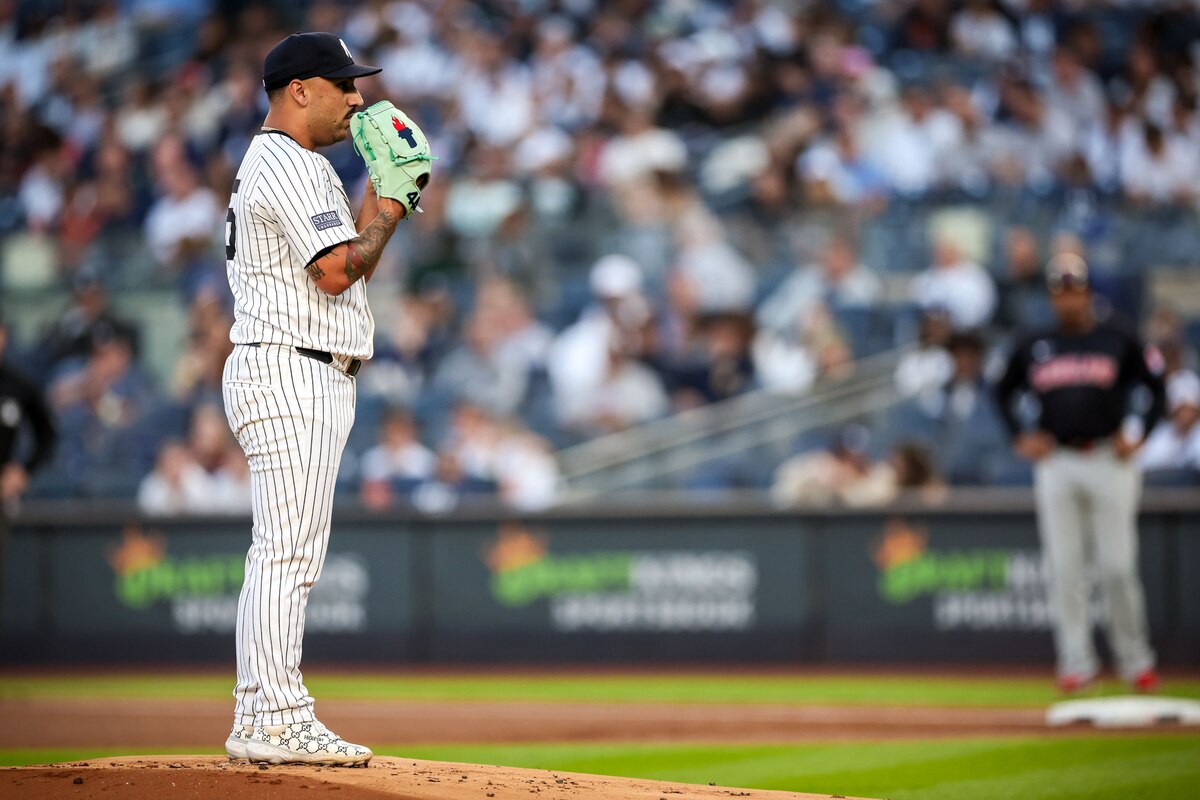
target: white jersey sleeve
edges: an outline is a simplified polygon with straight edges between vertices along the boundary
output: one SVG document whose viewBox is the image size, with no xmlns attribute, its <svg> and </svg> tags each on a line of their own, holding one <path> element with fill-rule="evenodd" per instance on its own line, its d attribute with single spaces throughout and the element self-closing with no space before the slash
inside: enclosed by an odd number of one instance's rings
<svg viewBox="0 0 1200 800">
<path fill-rule="evenodd" d="M 299 262 L 307 266 L 321 251 L 357 237 L 347 197 L 326 161 L 305 157 L 299 153 L 289 153 L 288 164 L 281 164 L 277 180 L 264 183 L 264 196 L 274 208 L 278 223 L 290 249 Z"/>
</svg>

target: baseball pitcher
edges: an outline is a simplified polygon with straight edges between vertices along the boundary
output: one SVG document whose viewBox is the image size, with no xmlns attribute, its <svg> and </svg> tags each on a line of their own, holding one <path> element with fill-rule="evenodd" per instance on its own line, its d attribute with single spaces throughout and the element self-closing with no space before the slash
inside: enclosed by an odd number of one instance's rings
<svg viewBox="0 0 1200 800">
<path fill-rule="evenodd" d="M 364 289 L 399 221 L 415 209 L 430 175 L 429 146 L 419 128 L 391 103 L 378 103 L 363 113 L 355 79 L 381 71 L 355 62 L 343 41 L 330 33 L 300 33 L 287 37 L 266 55 L 263 80 L 270 107 L 261 133 L 254 138 L 237 173 L 226 221 L 227 274 L 235 301 L 234 348 L 224 367 L 223 392 L 227 418 L 251 467 L 253 528 L 238 609 L 234 725 L 225 745 L 229 756 L 258 762 L 365 765 L 373 755 L 368 748 L 342 740 L 318 721 L 300 670 L 307 598 L 320 575 L 328 544 L 334 488 L 342 452 L 355 416 L 355 375 L 371 355 L 374 324 Z M 350 133 L 371 177 L 358 218 L 354 220 L 345 190 L 330 163 L 315 150 L 342 140 Z"/>
</svg>

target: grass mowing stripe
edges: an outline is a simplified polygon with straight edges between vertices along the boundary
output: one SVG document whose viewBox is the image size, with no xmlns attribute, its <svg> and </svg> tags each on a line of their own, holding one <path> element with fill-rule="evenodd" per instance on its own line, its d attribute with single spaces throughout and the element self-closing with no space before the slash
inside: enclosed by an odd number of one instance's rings
<svg viewBox="0 0 1200 800">
<path fill-rule="evenodd" d="M 691 745 L 597 744 L 461 745 L 375 748 L 378 754 L 433 760 L 536 768 L 705 784 L 888 798 L 892 800 L 1006 800 L 1017 797 L 1027 800 L 1191 800 L 1200 781 L 1200 737 L 1106 735 L 1042 738 L 891 741 L 833 744 L 695 746 Z M 0 750 L 0 764 L 8 765 L 82 760 L 101 761 L 108 756 L 146 754 L 150 751 Z"/>
<path fill-rule="evenodd" d="M 1019 796 L 1024 800 L 1083 800 L 1105 793 L 1114 798 L 1152 797 L 1156 800 L 1190 800 L 1200 779 L 1200 737 L 1099 736 L 1095 737 L 945 740 L 814 745 L 696 747 L 684 745 L 588 745 L 410 747 L 384 751 L 416 758 L 508 765 L 705 784 L 712 780 L 720 785 L 888 798 L 892 800 L 946 800 L 967 797 L 977 800 L 1000 800 Z"/>
<path fill-rule="evenodd" d="M 851 676 L 707 675 L 573 676 L 533 675 L 427 676 L 331 673 L 316 671 L 307 676 L 309 689 L 321 699 L 542 701 L 547 702 L 725 703 L 978 706 L 987 707 L 1040 707 L 1059 699 L 1048 679 L 897 676 Z M 0 676 L 0 697 L 165 697 L 178 698 L 229 697 L 233 679 L 208 673 L 195 675 Z M 1166 691 L 1175 696 L 1200 698 L 1200 680 L 1179 680 L 1169 682 Z M 1127 691 L 1123 684 L 1113 681 L 1102 684 L 1098 694 L 1121 694 Z"/>
<path fill-rule="evenodd" d="M 1182 799 L 1193 795 L 1200 772 L 1194 764 L 1200 752 L 1186 753 L 1166 753 L 1155 756 L 1126 757 L 1065 767 L 1025 770 L 1008 776 L 997 775 L 969 780 L 939 781 L 922 789 L 895 790 L 888 796 L 893 800 L 946 800 L 968 797 L 978 800 L 1006 800 L 1010 798 L 1042 798 L 1046 800 L 1091 800 L 1104 792 L 1115 798 L 1145 797 Z"/>
<path fill-rule="evenodd" d="M 22 766 L 71 762 L 88 762 L 92 764 L 101 763 L 106 759 L 115 757 L 157 755 L 199 755 L 224 756 L 224 750 L 196 748 L 99 748 L 93 749 L 71 748 L 15 748 L 11 749 L 0 749 L 0 767 Z"/>
</svg>

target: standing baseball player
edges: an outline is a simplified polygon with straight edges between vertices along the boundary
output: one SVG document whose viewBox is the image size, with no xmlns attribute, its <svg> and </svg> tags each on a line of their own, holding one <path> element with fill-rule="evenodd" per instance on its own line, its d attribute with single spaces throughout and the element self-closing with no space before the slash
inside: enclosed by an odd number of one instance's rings
<svg viewBox="0 0 1200 800">
<path fill-rule="evenodd" d="M 1158 685 L 1154 654 L 1149 645 L 1143 591 L 1138 572 L 1136 519 L 1142 480 L 1133 454 L 1164 412 L 1165 396 L 1156 353 L 1145 348 L 1135 333 L 1094 310 L 1087 265 L 1077 254 L 1059 254 L 1048 263 L 1046 281 L 1057 324 L 1018 343 L 996 389 L 998 403 L 1013 437 L 1017 453 L 1034 462 L 1034 482 L 1039 533 L 1050 576 L 1059 690 L 1069 694 L 1087 687 L 1099 670 L 1092 640 L 1085 564 L 1087 551 L 1092 551 L 1108 611 L 1107 632 L 1119 674 L 1138 691 L 1152 691 Z M 1012 402 L 1020 392 L 1031 392 L 1040 403 L 1040 416 L 1033 430 L 1021 430 Z M 1139 386 L 1149 389 L 1150 400 L 1137 426 L 1130 397 Z"/>
<path fill-rule="evenodd" d="M 355 374 L 371 354 L 374 323 L 364 290 L 397 223 L 415 207 L 429 176 L 428 144 L 418 128 L 388 102 L 354 114 L 362 99 L 353 81 L 381 69 L 355 64 L 343 41 L 330 33 L 300 33 L 282 40 L 265 58 L 263 81 L 270 107 L 261 133 L 254 138 L 238 171 L 227 216 L 226 243 L 227 273 L 235 302 L 234 347 L 224 369 L 223 392 L 228 421 L 247 456 L 251 468 L 253 529 L 238 608 L 235 722 L 225 745 L 229 756 L 260 762 L 365 765 L 373 755 L 368 748 L 345 741 L 319 723 L 300 672 L 306 601 L 321 572 L 329 538 L 333 493 L 340 460 L 355 413 Z M 352 217 L 348 198 L 331 164 L 314 150 L 340 142 L 351 130 L 371 176 L 357 221 Z"/>
</svg>

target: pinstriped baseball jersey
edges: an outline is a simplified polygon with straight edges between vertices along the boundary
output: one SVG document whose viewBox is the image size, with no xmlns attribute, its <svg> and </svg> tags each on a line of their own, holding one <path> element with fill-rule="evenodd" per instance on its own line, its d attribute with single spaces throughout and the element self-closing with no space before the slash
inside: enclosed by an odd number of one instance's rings
<svg viewBox="0 0 1200 800">
<path fill-rule="evenodd" d="M 335 366 L 304 355 L 296 347 L 367 359 L 372 353 L 373 322 L 361 280 L 336 297 L 324 294 L 304 270 L 320 251 L 357 237 L 346 194 L 328 161 L 283 133 L 273 131 L 255 137 L 238 172 L 227 218 L 227 273 L 235 301 L 235 320 L 230 339 L 237 345 L 226 361 L 222 388 L 227 419 L 249 462 L 253 492 L 251 541 L 238 608 L 235 726 L 281 725 L 314 721 L 314 704 L 300 673 L 305 614 L 310 587 L 319 579 L 330 537 L 333 497 L 340 460 L 353 421 L 356 396 L 355 378 Z"/>
<path fill-rule="evenodd" d="M 226 220 L 227 274 L 235 302 L 231 340 L 236 344 L 266 342 L 304 347 L 368 360 L 373 353 L 374 322 L 368 305 L 364 282 L 358 281 L 337 297 L 321 291 L 304 270 L 319 252 L 358 236 L 345 190 L 327 158 L 304 148 L 285 133 L 271 130 L 254 137 L 238 172 Z"/>
</svg>

